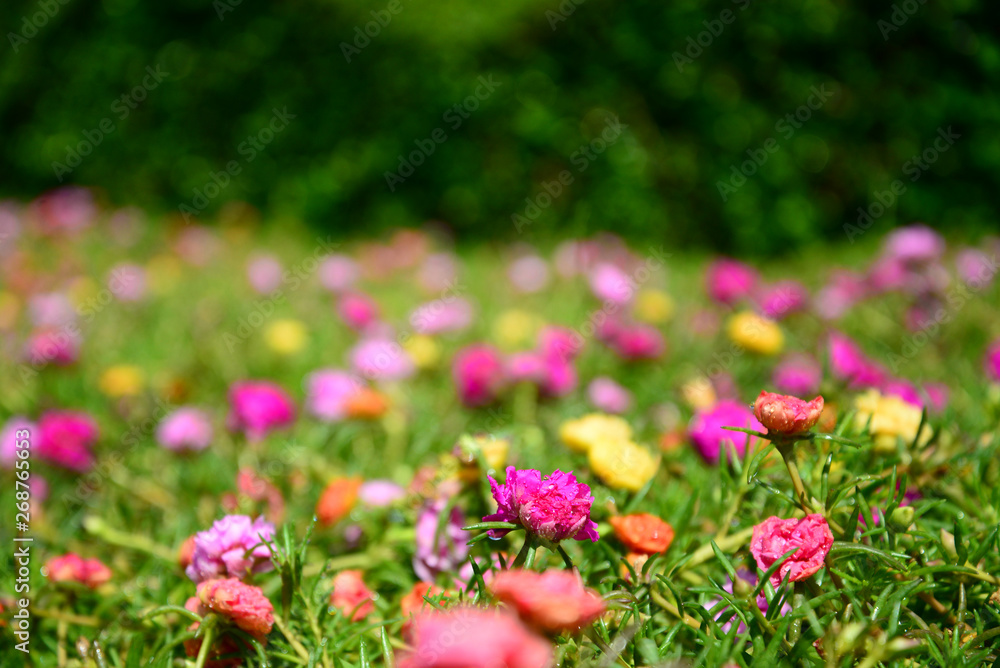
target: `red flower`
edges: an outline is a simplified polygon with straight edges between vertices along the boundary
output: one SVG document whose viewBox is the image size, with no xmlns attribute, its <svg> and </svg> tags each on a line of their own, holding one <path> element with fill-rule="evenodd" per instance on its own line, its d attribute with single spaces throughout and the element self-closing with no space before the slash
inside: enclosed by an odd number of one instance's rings
<svg viewBox="0 0 1000 668">
<path fill-rule="evenodd" d="M 783 395 L 762 391 L 756 400 L 754 406 L 754 413 L 757 420 L 767 428 L 768 433 L 793 434 L 807 431 L 817 423 L 822 413 L 824 405 L 824 398 L 820 395 L 808 402 L 793 396 Z"/>
<path fill-rule="evenodd" d="M 833 535 L 825 518 L 818 514 L 811 514 L 802 519 L 783 519 L 776 517 L 771 517 L 754 527 L 750 549 L 760 570 L 765 571 L 786 553 L 794 548 L 798 548 L 771 576 L 770 581 L 775 588 L 779 587 L 787 573 L 791 582 L 807 579 L 823 567 L 825 558 L 833 544 Z"/>
</svg>

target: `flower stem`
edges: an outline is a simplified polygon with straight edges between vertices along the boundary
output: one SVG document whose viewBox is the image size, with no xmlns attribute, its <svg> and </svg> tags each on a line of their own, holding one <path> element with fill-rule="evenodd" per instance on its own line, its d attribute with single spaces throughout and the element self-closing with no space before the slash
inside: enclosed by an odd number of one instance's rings
<svg viewBox="0 0 1000 668">
<path fill-rule="evenodd" d="M 526 533 L 525 541 L 521 549 L 517 555 L 512 565 L 512 568 L 530 568 L 533 564 L 537 543 L 536 536 L 530 533 Z"/>
<path fill-rule="evenodd" d="M 203 668 L 207 659 L 210 648 L 215 636 L 215 616 L 208 616 L 202 623 L 203 632 L 202 643 L 196 661 L 195 668 Z"/>
<path fill-rule="evenodd" d="M 807 513 L 813 512 L 809 495 L 806 491 L 804 484 L 800 476 L 794 454 L 794 440 L 775 442 L 776 448 L 781 455 L 788 470 L 795 493 L 796 499 L 802 509 Z"/>
</svg>

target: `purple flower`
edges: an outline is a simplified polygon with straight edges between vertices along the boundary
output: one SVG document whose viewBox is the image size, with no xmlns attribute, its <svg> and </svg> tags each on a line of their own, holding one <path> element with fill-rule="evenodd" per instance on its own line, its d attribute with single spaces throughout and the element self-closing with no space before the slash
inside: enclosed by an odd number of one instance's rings
<svg viewBox="0 0 1000 668">
<path fill-rule="evenodd" d="M 593 379 L 587 390 L 589 400 L 597 409 L 606 413 L 618 414 L 626 412 L 631 405 L 632 397 L 628 390 L 609 377 L 604 376 Z"/>
<path fill-rule="evenodd" d="M 270 431 L 290 425 L 294 420 L 295 414 L 294 403 L 284 389 L 273 383 L 266 381 L 241 381 L 233 384 L 229 392 L 230 412 L 226 422 L 232 431 L 243 430 L 249 440 L 257 441 L 266 436 Z"/>
<path fill-rule="evenodd" d="M 196 583 L 216 577 L 234 577 L 242 580 L 252 573 L 266 572 L 273 569 L 269 549 L 262 541 L 274 539 L 275 527 L 259 516 L 255 521 L 244 515 L 228 515 L 215 522 L 210 529 L 197 533 L 194 538 L 194 549 L 185 574 Z"/>
<path fill-rule="evenodd" d="M 805 355 L 793 355 L 785 359 L 776 366 L 772 375 L 772 382 L 780 392 L 796 396 L 810 396 L 818 393 L 822 377 L 822 371 L 818 363 L 810 357 Z"/>
<path fill-rule="evenodd" d="M 346 418 L 348 400 L 365 386 L 363 382 L 353 374 L 336 369 L 321 369 L 306 377 L 306 398 L 305 402 L 307 411 L 324 422 L 337 422 Z"/>
<path fill-rule="evenodd" d="M 708 410 L 696 412 L 689 425 L 688 435 L 697 450 L 708 463 L 717 464 L 724 449 L 728 453 L 730 448 L 734 448 L 738 455 L 743 456 L 750 435 L 725 429 L 724 427 L 734 427 L 747 428 L 762 432 L 766 431 L 747 406 L 734 400 L 723 400 Z"/>
<path fill-rule="evenodd" d="M 878 387 L 885 382 L 886 374 L 881 367 L 867 358 L 855 342 L 841 334 L 834 332 L 829 336 L 829 353 L 831 370 L 834 376 L 841 380 L 847 381 L 852 388 Z"/>
<path fill-rule="evenodd" d="M 589 516 L 594 499 L 588 485 L 577 482 L 573 473 L 556 470 L 550 475 L 543 478 L 537 469 L 518 470 L 511 466 L 506 469 L 506 479 L 503 485 L 498 484 L 493 477 L 489 476 L 492 492 L 499 511 L 482 519 L 486 522 L 498 521 L 519 524 L 528 531 L 553 542 L 573 538 L 577 540 L 598 541 L 597 525 Z M 502 537 L 508 530 L 489 530 L 489 535 L 494 538 Z"/>
<path fill-rule="evenodd" d="M 448 500 L 440 499 L 426 506 L 422 511 L 416 523 L 416 549 L 413 559 L 413 568 L 420 579 L 432 583 L 438 574 L 443 572 L 456 573 L 470 552 L 467 543 L 471 536 L 467 531 L 463 530 L 463 514 L 457 506 L 453 507 L 442 525 L 441 519 Z M 437 532 L 440 525 L 441 531 Z"/>
<path fill-rule="evenodd" d="M 182 407 L 167 415 L 158 426 L 156 433 L 157 442 L 164 447 L 175 452 L 203 450 L 209 446 L 213 437 L 213 430 L 210 418 L 204 411 L 193 407 Z"/>
<path fill-rule="evenodd" d="M 29 313 L 33 324 L 37 327 L 43 329 L 61 327 L 75 321 L 77 314 L 69 297 L 62 293 L 54 292 L 39 294 L 32 296 L 29 302 Z"/>
</svg>

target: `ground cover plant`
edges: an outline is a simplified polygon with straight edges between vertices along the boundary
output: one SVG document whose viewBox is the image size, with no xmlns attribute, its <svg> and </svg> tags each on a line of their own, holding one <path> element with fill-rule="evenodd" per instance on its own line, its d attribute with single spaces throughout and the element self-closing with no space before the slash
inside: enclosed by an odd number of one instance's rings
<svg viewBox="0 0 1000 668">
<path fill-rule="evenodd" d="M 4 567 L 0 576 L 0 663 L 5 665 L 115 667 L 164 666 L 960 666 L 997 665 L 1000 618 L 998 419 L 1000 415 L 1000 330 L 996 239 L 946 239 L 924 225 L 869 231 L 856 243 L 755 266 L 730 258 L 689 255 L 657 244 L 627 246 L 612 235 L 569 240 L 548 249 L 521 244 L 456 249 L 435 225 L 350 244 L 295 228 L 261 232 L 249 207 L 230 206 L 216 226 L 150 225 L 140 210 L 98 207 L 89 191 L 67 187 L 26 203 L 0 204 L 0 471 Z"/>
</svg>

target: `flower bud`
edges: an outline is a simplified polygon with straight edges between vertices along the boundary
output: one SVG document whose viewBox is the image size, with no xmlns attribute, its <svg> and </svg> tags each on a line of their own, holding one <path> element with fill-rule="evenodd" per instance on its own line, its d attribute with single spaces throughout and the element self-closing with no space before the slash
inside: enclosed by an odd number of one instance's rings
<svg viewBox="0 0 1000 668">
<path fill-rule="evenodd" d="M 824 401 L 823 396 L 818 396 L 811 401 L 807 402 L 796 397 L 762 391 L 755 402 L 754 407 L 755 417 L 767 428 L 768 433 L 793 434 L 807 431 L 817 423 L 823 411 Z"/>
<path fill-rule="evenodd" d="M 893 511 L 888 519 L 888 525 L 893 531 L 900 532 L 904 532 L 912 525 L 915 515 L 915 509 L 911 506 L 900 506 Z"/>
</svg>

